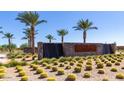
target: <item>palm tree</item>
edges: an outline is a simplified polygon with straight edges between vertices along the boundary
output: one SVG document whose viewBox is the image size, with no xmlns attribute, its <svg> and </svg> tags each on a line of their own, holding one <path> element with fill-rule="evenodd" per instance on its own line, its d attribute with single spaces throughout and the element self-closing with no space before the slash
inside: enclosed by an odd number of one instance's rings
<svg viewBox="0 0 124 93">
<path fill-rule="evenodd" d="M 80 22 L 77 23 L 77 26 L 72 27 L 76 30 L 83 30 L 83 39 L 85 44 L 86 42 L 87 33 L 86 33 L 88 30 L 95 29 L 97 30 L 98 28 L 94 26 L 91 26 L 94 24 L 87 19 L 85 20 L 82 19 L 78 21 Z"/>
<path fill-rule="evenodd" d="M 8 45 L 9 51 L 11 54 L 11 50 L 12 48 L 11 49 L 12 41 L 11 41 L 14 37 L 13 38 L 14 34 L 9 33 L 5 33 L 5 35 L 3 32 L 4 37 L 2 38 L 7 38 L 8 40 Z"/>
<path fill-rule="evenodd" d="M 26 24 L 26 26 L 30 26 L 31 32 L 31 43 L 32 41 L 31 46 L 33 50 L 33 55 L 35 52 L 35 42 L 34 38 L 35 32 L 35 26 L 39 25 L 41 23 L 45 23 L 48 21 L 44 20 L 40 20 L 39 18 L 39 14 L 37 12 L 33 12 L 29 11 L 31 12 L 25 12 L 19 13 L 16 19 L 16 20 L 20 20 L 19 21 Z"/>
<path fill-rule="evenodd" d="M 52 35 L 48 34 L 46 37 L 49 41 L 49 43 L 53 42 L 51 41 L 56 39 L 52 36 Z"/>
<path fill-rule="evenodd" d="M 64 43 L 64 36 L 68 34 L 68 31 L 64 29 L 59 29 L 61 30 L 57 30 L 58 35 L 62 37 L 61 38 L 62 46 Z"/>
</svg>

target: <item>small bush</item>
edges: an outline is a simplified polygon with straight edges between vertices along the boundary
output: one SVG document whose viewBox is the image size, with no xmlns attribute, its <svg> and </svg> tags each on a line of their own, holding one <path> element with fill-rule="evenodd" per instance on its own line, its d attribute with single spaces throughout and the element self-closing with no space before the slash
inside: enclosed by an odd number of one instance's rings
<svg viewBox="0 0 124 93">
<path fill-rule="evenodd" d="M 111 67 L 112 65 L 112 63 L 111 62 L 107 62 L 106 65 L 107 67 Z"/>
<path fill-rule="evenodd" d="M 0 73 L 0 79 L 5 77 L 5 73 Z"/>
<path fill-rule="evenodd" d="M 102 68 L 104 67 L 103 63 L 98 63 L 97 66 L 98 70 L 100 68 Z"/>
<path fill-rule="evenodd" d="M 54 62 L 53 65 L 58 65 L 58 62 Z"/>
<path fill-rule="evenodd" d="M 22 66 L 16 66 L 16 68 L 18 72 L 23 70 Z"/>
<path fill-rule="evenodd" d="M 115 63 L 116 66 L 120 66 L 120 63 L 118 62 Z"/>
<path fill-rule="evenodd" d="M 70 62 L 70 65 L 73 66 L 74 64 L 74 62 Z"/>
<path fill-rule="evenodd" d="M 103 81 L 108 81 L 110 80 L 106 77 L 101 80 Z"/>
<path fill-rule="evenodd" d="M 87 62 L 86 65 L 92 65 L 92 62 Z"/>
<path fill-rule="evenodd" d="M 22 55 L 17 55 L 16 58 L 22 58 L 24 56 Z"/>
<path fill-rule="evenodd" d="M 0 69 L 0 73 L 5 73 L 5 70 L 4 69 Z"/>
<path fill-rule="evenodd" d="M 28 76 L 22 76 L 21 79 L 21 81 L 28 81 Z"/>
<path fill-rule="evenodd" d="M 69 74 L 66 79 L 68 81 L 75 81 L 77 77 L 75 74 Z"/>
<path fill-rule="evenodd" d="M 44 67 L 48 65 L 47 63 L 43 63 L 42 66 Z"/>
<path fill-rule="evenodd" d="M 20 71 L 19 74 L 19 76 L 25 76 L 27 74 L 23 71 Z"/>
<path fill-rule="evenodd" d="M 38 67 L 38 65 L 33 65 L 33 70 L 36 70 Z"/>
<path fill-rule="evenodd" d="M 45 71 L 41 68 L 37 68 L 37 69 L 36 73 L 39 74 L 44 72 Z"/>
<path fill-rule="evenodd" d="M 90 65 L 86 65 L 85 70 L 88 71 L 92 70 L 92 66 Z"/>
<path fill-rule="evenodd" d="M 82 64 L 80 63 L 78 63 L 77 66 L 82 67 Z"/>
<path fill-rule="evenodd" d="M 52 67 L 52 71 L 55 72 L 59 69 L 56 67 Z"/>
<path fill-rule="evenodd" d="M 78 63 L 83 64 L 83 60 L 79 60 Z"/>
<path fill-rule="evenodd" d="M 45 72 L 44 72 L 40 74 L 40 78 L 47 78 L 48 76 L 49 75 Z"/>
<path fill-rule="evenodd" d="M 56 81 L 56 78 L 54 77 L 51 77 L 47 78 L 47 81 Z"/>
<path fill-rule="evenodd" d="M 88 73 L 84 73 L 83 78 L 90 78 L 92 76 Z"/>
<path fill-rule="evenodd" d="M 71 66 L 66 66 L 65 69 L 71 69 Z"/>
<path fill-rule="evenodd" d="M 51 69 L 51 66 L 49 64 L 47 67 L 46 65 L 46 69 Z"/>
<path fill-rule="evenodd" d="M 64 64 L 61 63 L 59 66 L 60 67 L 64 67 Z"/>
<path fill-rule="evenodd" d="M 116 73 L 116 78 L 119 79 L 124 79 L 124 74 L 122 73 L 118 73 L 117 75 Z"/>
<path fill-rule="evenodd" d="M 111 68 L 112 73 L 113 72 L 117 72 L 117 68 Z"/>
<path fill-rule="evenodd" d="M 75 73 L 80 73 L 82 69 L 80 68 L 82 67 L 75 67 L 74 70 Z"/>
<path fill-rule="evenodd" d="M 101 70 L 98 70 L 98 74 L 104 74 L 105 73 L 103 69 L 99 69 Z"/>
<path fill-rule="evenodd" d="M 57 73 L 59 75 L 64 75 L 64 69 L 59 69 Z"/>
</svg>

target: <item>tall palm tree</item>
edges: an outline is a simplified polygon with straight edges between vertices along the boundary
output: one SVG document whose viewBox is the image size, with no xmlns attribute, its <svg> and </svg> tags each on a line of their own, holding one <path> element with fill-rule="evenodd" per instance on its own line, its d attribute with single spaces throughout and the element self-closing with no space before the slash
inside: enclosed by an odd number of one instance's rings
<svg viewBox="0 0 124 93">
<path fill-rule="evenodd" d="M 11 51 L 12 47 L 11 49 L 12 41 L 11 41 L 14 37 L 13 38 L 14 34 L 8 33 L 3 33 L 4 37 L 3 35 L 3 38 L 7 38 L 8 40 L 8 46 L 10 54 L 11 52 Z"/>
<path fill-rule="evenodd" d="M 51 41 L 56 39 L 52 36 L 52 35 L 48 34 L 46 37 L 49 41 L 49 43 L 53 42 Z"/>
<path fill-rule="evenodd" d="M 29 12 L 25 12 L 19 13 L 16 19 L 16 20 L 20 20 L 19 21 L 26 24 L 26 26 L 30 26 L 31 30 L 31 43 L 32 41 L 31 45 L 33 50 L 33 55 L 35 52 L 35 42 L 34 38 L 35 32 L 35 26 L 36 26 L 42 23 L 46 23 L 48 21 L 44 20 L 40 20 L 39 18 L 39 14 L 37 12 L 33 12 L 31 11 Z"/>
<path fill-rule="evenodd" d="M 64 36 L 68 34 L 68 31 L 64 29 L 59 29 L 61 30 L 57 30 L 58 35 L 62 37 L 61 38 L 62 46 L 64 43 Z"/>
<path fill-rule="evenodd" d="M 76 30 L 83 30 L 83 37 L 84 43 L 86 43 L 87 31 L 92 29 L 96 29 L 97 31 L 98 28 L 94 26 L 91 26 L 94 24 L 87 19 L 85 20 L 82 19 L 78 21 L 80 22 L 77 23 L 77 26 L 72 27 Z"/>
</svg>

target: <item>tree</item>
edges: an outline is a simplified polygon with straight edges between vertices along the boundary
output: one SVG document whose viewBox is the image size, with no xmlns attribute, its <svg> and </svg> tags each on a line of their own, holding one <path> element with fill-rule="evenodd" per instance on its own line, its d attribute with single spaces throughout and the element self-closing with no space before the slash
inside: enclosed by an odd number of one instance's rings
<svg viewBox="0 0 124 93">
<path fill-rule="evenodd" d="M 26 43 L 22 44 L 20 46 L 21 49 L 28 47 L 28 44 Z"/>
<path fill-rule="evenodd" d="M 4 37 L 2 38 L 7 38 L 8 40 L 8 47 L 10 54 L 12 50 L 12 40 L 14 37 L 13 38 L 14 35 L 10 33 L 3 33 Z"/>
<path fill-rule="evenodd" d="M 80 22 L 77 23 L 77 26 L 72 27 L 76 30 L 80 30 L 83 31 L 83 37 L 84 43 L 86 43 L 87 33 L 88 30 L 95 29 L 97 30 L 98 28 L 94 26 L 91 26 L 94 24 L 87 19 L 85 20 L 82 19 L 78 21 Z"/>
<path fill-rule="evenodd" d="M 40 20 L 39 18 L 39 14 L 37 12 L 33 12 L 31 11 L 29 12 L 25 12 L 19 13 L 16 19 L 17 20 L 21 21 L 20 22 L 25 24 L 25 25 L 30 27 L 31 31 L 31 46 L 33 50 L 33 55 L 35 52 L 35 42 L 34 38 L 35 32 L 35 26 L 36 26 L 42 23 L 46 23 L 48 21 L 44 20 Z"/>
<path fill-rule="evenodd" d="M 59 29 L 61 30 L 57 30 L 58 35 L 62 37 L 61 38 L 62 46 L 64 43 L 64 36 L 68 34 L 68 31 L 64 29 Z"/>
<path fill-rule="evenodd" d="M 49 41 L 49 43 L 53 42 L 51 41 L 56 39 L 52 36 L 52 35 L 48 34 L 46 37 Z"/>
</svg>

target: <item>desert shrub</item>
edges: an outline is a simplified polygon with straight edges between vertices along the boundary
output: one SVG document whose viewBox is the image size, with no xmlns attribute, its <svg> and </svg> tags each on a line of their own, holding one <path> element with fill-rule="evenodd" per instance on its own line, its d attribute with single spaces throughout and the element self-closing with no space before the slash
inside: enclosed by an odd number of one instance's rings
<svg viewBox="0 0 124 93">
<path fill-rule="evenodd" d="M 70 65 L 73 66 L 74 64 L 74 62 L 70 62 Z"/>
<path fill-rule="evenodd" d="M 0 73 L 5 73 L 5 70 L 4 69 L 0 69 Z"/>
<path fill-rule="evenodd" d="M 16 58 L 22 58 L 24 56 L 22 55 L 17 55 Z"/>
<path fill-rule="evenodd" d="M 58 65 L 58 62 L 55 61 L 53 64 L 54 65 Z"/>
<path fill-rule="evenodd" d="M 49 63 L 47 64 L 51 63 L 51 60 L 47 58 L 43 58 L 41 61 L 41 63 Z"/>
<path fill-rule="evenodd" d="M 49 75 L 45 72 L 44 72 L 40 74 L 40 78 L 47 78 L 48 76 Z"/>
<path fill-rule="evenodd" d="M 52 66 L 52 71 L 55 72 L 59 69 L 58 68 L 54 66 L 53 68 Z"/>
<path fill-rule="evenodd" d="M 20 66 L 16 66 L 17 71 L 20 72 L 18 71 L 23 71 L 23 68 Z"/>
<path fill-rule="evenodd" d="M 124 74 L 122 73 L 117 73 L 116 76 L 117 79 L 124 79 Z"/>
<path fill-rule="evenodd" d="M 98 70 L 98 74 L 104 74 L 105 73 L 103 69 L 99 69 L 101 70 Z"/>
<path fill-rule="evenodd" d="M 60 67 L 64 67 L 64 64 L 60 63 L 59 66 Z"/>
<path fill-rule="evenodd" d="M 65 69 L 71 69 L 71 66 L 66 66 Z"/>
<path fill-rule="evenodd" d="M 80 63 L 78 63 L 77 66 L 82 67 L 82 64 Z"/>
<path fill-rule="evenodd" d="M 57 60 L 60 62 L 65 62 L 66 61 L 66 57 L 61 57 Z"/>
<path fill-rule="evenodd" d="M 48 76 L 47 81 L 56 81 L 56 78 L 54 77 L 49 77 Z"/>
<path fill-rule="evenodd" d="M 68 64 L 70 62 L 66 61 L 65 60 L 64 64 Z"/>
<path fill-rule="evenodd" d="M 49 64 L 47 67 L 46 65 L 46 69 L 51 69 L 51 66 Z"/>
<path fill-rule="evenodd" d="M 107 62 L 106 65 L 107 67 L 111 67 L 112 65 L 112 63 L 111 62 Z"/>
<path fill-rule="evenodd" d="M 4 65 L 7 67 L 14 67 L 18 65 L 19 65 L 19 63 L 13 59 L 14 60 L 12 60 L 8 63 Z"/>
<path fill-rule="evenodd" d="M 77 77 L 75 74 L 69 74 L 66 79 L 68 81 L 75 81 Z"/>
<path fill-rule="evenodd" d="M 123 69 L 124 69 L 124 65 L 123 67 L 120 68 Z"/>
<path fill-rule="evenodd" d="M 33 65 L 33 70 L 36 70 L 38 67 L 38 65 Z"/>
<path fill-rule="evenodd" d="M 73 58 L 77 61 L 78 61 L 82 58 L 78 56 L 77 56 Z"/>
<path fill-rule="evenodd" d="M 115 64 L 116 66 L 120 66 L 120 62 L 116 62 Z"/>
<path fill-rule="evenodd" d="M 92 76 L 88 73 L 84 73 L 83 78 L 90 78 Z"/>
<path fill-rule="evenodd" d="M 58 69 L 58 70 L 57 74 L 60 75 L 64 75 L 64 69 Z"/>
<path fill-rule="evenodd" d="M 92 62 L 88 62 L 90 61 L 86 62 L 86 65 L 92 65 Z"/>
<path fill-rule="evenodd" d="M 25 76 L 27 74 L 23 71 L 20 71 L 19 74 L 19 76 Z"/>
<path fill-rule="evenodd" d="M 40 63 L 36 60 L 31 63 L 32 64 L 36 64 L 36 65 Z"/>
<path fill-rule="evenodd" d="M 28 76 L 24 75 L 26 76 L 22 76 L 21 78 L 21 81 L 28 81 Z"/>
<path fill-rule="evenodd" d="M 77 62 L 83 64 L 83 60 L 80 60 Z"/>
<path fill-rule="evenodd" d="M 106 77 L 101 80 L 103 81 L 108 81 L 110 80 Z"/>
<path fill-rule="evenodd" d="M 0 79 L 5 77 L 5 73 L 0 73 Z"/>
<path fill-rule="evenodd" d="M 43 63 L 42 66 L 44 67 L 48 65 L 47 63 Z"/>
<path fill-rule="evenodd" d="M 39 74 L 44 72 L 44 69 L 43 69 L 39 67 L 39 69 L 38 67 L 36 73 Z"/>
<path fill-rule="evenodd" d="M 104 66 L 104 64 L 102 63 L 98 63 L 97 66 L 98 70 L 99 68 L 103 68 Z"/>
<path fill-rule="evenodd" d="M 113 72 L 117 72 L 117 68 L 111 68 L 112 73 Z"/>
<path fill-rule="evenodd" d="M 85 70 L 88 71 L 92 70 L 92 66 L 90 65 L 86 65 Z"/>
<path fill-rule="evenodd" d="M 27 65 L 27 63 L 23 61 L 22 62 L 18 62 L 18 65 L 25 66 Z"/>
<path fill-rule="evenodd" d="M 80 73 L 82 69 L 80 68 L 82 67 L 75 67 L 74 70 L 75 73 Z"/>
</svg>

